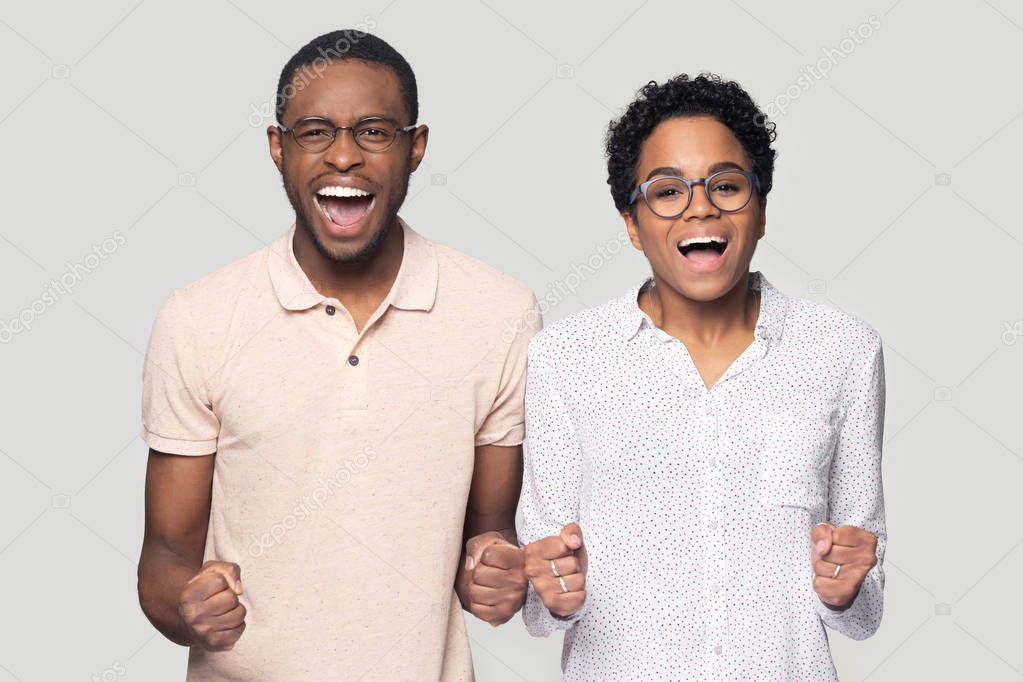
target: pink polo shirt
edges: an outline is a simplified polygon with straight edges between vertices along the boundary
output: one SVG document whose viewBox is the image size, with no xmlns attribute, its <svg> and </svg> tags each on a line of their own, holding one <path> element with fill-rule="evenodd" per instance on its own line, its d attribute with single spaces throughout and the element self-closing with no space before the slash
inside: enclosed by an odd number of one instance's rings
<svg viewBox="0 0 1023 682">
<path fill-rule="evenodd" d="M 232 652 L 209 653 L 193 648 L 189 658 L 189 680 L 472 680 L 473 674 L 463 616 L 452 586 L 461 550 L 462 526 L 477 444 L 518 445 L 523 441 L 523 405 L 527 342 L 541 325 L 536 299 L 526 285 L 469 256 L 425 239 L 403 222 L 404 256 L 392 289 L 360 334 L 340 301 L 318 294 L 297 262 L 291 245 L 295 227 L 269 246 L 172 293 L 155 320 L 145 364 L 142 411 L 145 441 L 155 450 L 178 455 L 217 455 L 205 557 L 241 565 L 248 627 Z"/>
</svg>

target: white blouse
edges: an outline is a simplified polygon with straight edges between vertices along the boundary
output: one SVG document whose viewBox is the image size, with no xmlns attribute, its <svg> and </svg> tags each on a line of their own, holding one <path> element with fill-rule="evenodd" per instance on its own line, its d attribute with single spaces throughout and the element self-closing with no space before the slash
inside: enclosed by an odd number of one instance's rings
<svg viewBox="0 0 1023 682">
<path fill-rule="evenodd" d="M 579 613 L 565 621 L 553 618 L 531 587 L 523 613 L 529 632 L 537 637 L 567 628 L 562 660 L 566 680 L 836 680 L 825 625 L 857 640 L 873 635 L 881 620 L 886 538 L 881 473 L 884 385 L 881 341 L 874 329 L 844 313 L 778 292 L 759 273 L 751 273 L 750 286 L 763 292 L 754 341 L 708 391 L 683 343 L 657 328 L 637 304 L 638 285 L 620 298 L 553 323 L 533 338 L 529 348 L 524 479 L 518 512 L 518 538 L 524 544 L 558 533 L 565 523 L 579 521 L 589 556 L 586 603 Z M 812 526 L 823 520 L 864 528 L 878 536 L 877 562 L 850 608 L 832 612 L 814 592 L 810 540 Z"/>
</svg>

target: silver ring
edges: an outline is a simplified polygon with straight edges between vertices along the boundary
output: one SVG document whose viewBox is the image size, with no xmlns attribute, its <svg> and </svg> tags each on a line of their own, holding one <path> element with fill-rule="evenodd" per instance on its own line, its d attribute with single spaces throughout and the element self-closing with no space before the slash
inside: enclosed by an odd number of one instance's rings
<svg viewBox="0 0 1023 682">
<path fill-rule="evenodd" d="M 556 567 L 556 566 L 554 559 L 550 560 L 550 566 L 554 577 L 561 577 L 561 576 Z"/>
<path fill-rule="evenodd" d="M 559 576 L 558 575 L 558 579 L 563 593 L 567 593 L 569 591 L 563 577 Z"/>
<path fill-rule="evenodd" d="M 831 579 L 837 579 L 842 568 L 842 564 L 838 564 L 840 565 L 837 565 L 833 575 Z"/>
</svg>

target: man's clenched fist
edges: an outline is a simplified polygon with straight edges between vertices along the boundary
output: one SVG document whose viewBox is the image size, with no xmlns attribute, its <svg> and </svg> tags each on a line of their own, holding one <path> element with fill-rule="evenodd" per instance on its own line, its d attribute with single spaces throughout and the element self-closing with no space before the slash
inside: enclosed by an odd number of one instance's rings
<svg viewBox="0 0 1023 682">
<path fill-rule="evenodd" d="M 231 650 L 244 631 L 246 610 L 237 597 L 242 594 L 240 567 L 234 563 L 215 561 L 207 561 L 199 573 L 189 581 L 179 597 L 178 612 L 188 630 L 192 644 L 208 651 L 226 651 Z"/>
<path fill-rule="evenodd" d="M 811 534 L 813 568 L 815 573 L 813 585 L 815 591 L 823 603 L 834 610 L 843 610 L 849 607 L 857 595 L 868 573 L 877 563 L 877 538 L 872 532 L 853 526 L 835 526 L 826 522 L 813 527 Z"/>
<path fill-rule="evenodd" d="M 465 570 L 468 575 L 468 610 L 477 617 L 495 626 L 505 623 L 520 609 L 525 597 L 527 582 L 523 571 L 524 557 L 522 549 L 510 543 L 499 532 L 493 531 L 471 537 L 466 544 L 466 555 Z"/>
<path fill-rule="evenodd" d="M 574 522 L 564 526 L 559 535 L 538 540 L 525 546 L 525 572 L 547 609 L 556 617 L 566 618 L 578 612 L 584 604 L 586 596 L 585 581 L 587 566 L 587 557 L 580 526 Z"/>
</svg>

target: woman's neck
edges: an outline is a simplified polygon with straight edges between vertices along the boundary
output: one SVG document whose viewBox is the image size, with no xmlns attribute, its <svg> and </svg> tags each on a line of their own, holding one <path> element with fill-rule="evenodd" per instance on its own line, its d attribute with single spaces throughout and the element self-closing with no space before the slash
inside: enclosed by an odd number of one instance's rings
<svg viewBox="0 0 1023 682">
<path fill-rule="evenodd" d="M 729 291 L 719 298 L 709 301 L 700 301 L 685 297 L 682 293 L 667 285 L 654 274 L 654 285 L 641 294 L 638 299 L 639 307 L 649 315 L 654 324 L 670 335 L 685 341 L 710 346 L 737 335 L 753 336 L 759 312 L 759 295 L 749 286 L 751 274 L 747 271 Z"/>
</svg>

